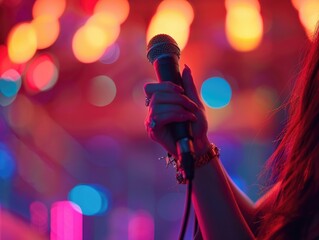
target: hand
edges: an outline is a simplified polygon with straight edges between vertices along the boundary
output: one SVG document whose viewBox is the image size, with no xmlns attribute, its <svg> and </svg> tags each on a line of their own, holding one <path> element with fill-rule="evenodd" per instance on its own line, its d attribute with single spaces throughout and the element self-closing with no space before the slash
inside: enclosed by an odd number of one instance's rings
<svg viewBox="0 0 319 240">
<path fill-rule="evenodd" d="M 195 154 L 200 155 L 207 151 L 210 144 L 207 137 L 207 132 L 208 126 L 204 106 L 200 99 L 193 81 L 190 69 L 186 65 L 182 73 L 183 87 L 181 87 L 171 82 L 151 83 L 145 85 L 144 89 L 146 96 L 150 99 L 149 106 L 149 111 L 146 117 L 145 124 L 149 137 L 163 146 L 171 154 L 176 157 L 177 153 L 176 144 L 168 127 L 168 124 L 174 122 L 179 122 L 190 121 L 193 133 Z M 150 127 L 150 123 L 156 123 L 153 128 Z"/>
</svg>

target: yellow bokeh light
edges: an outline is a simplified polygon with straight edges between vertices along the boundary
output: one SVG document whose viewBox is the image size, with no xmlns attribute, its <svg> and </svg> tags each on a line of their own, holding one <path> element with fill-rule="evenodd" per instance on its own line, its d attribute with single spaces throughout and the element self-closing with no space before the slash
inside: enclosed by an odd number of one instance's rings
<svg viewBox="0 0 319 240">
<path fill-rule="evenodd" d="M 79 28 L 75 34 L 73 38 L 72 45 L 73 52 L 76 58 L 80 61 L 85 63 L 89 63 L 97 61 L 103 54 L 104 52 L 104 43 L 106 40 L 106 33 L 103 31 L 98 27 L 93 26 L 89 26 L 89 27 L 84 26 L 80 28 Z"/>
<path fill-rule="evenodd" d="M 227 10 L 227 11 L 238 6 L 240 7 L 241 6 L 244 4 L 244 5 L 248 5 L 253 8 L 254 8 L 259 11 L 260 11 L 260 4 L 258 0 L 225 0 L 225 6 Z"/>
<path fill-rule="evenodd" d="M 317 0 L 306 0 L 301 2 L 300 1 L 299 16 L 300 20 L 306 31 L 309 38 L 312 39 L 312 37 L 317 25 L 316 25 L 319 19 L 319 1 Z"/>
<path fill-rule="evenodd" d="M 167 11 L 172 11 L 181 13 L 185 18 L 189 25 L 190 24 L 191 24 L 194 18 L 194 13 L 192 5 L 187 1 L 185 0 L 163 0 L 159 5 L 157 9 L 158 12 Z"/>
<path fill-rule="evenodd" d="M 50 46 L 55 42 L 58 37 L 60 30 L 60 24 L 58 20 L 49 15 L 42 15 L 35 18 L 32 22 L 32 24 L 36 32 L 37 40 L 37 47 L 38 49 L 42 49 L 46 48 Z"/>
<path fill-rule="evenodd" d="M 295 9 L 299 10 L 300 6 L 300 4 L 303 3 L 301 2 L 305 0 L 291 0 L 292 4 Z"/>
<path fill-rule="evenodd" d="M 94 13 L 105 13 L 111 16 L 117 20 L 119 24 L 123 23 L 126 19 L 128 16 L 130 10 L 130 6 L 128 1 L 126 0 L 99 0 L 96 4 L 94 9 Z"/>
<path fill-rule="evenodd" d="M 99 28 L 106 33 L 105 46 L 105 48 L 109 46 L 115 42 L 118 37 L 120 33 L 120 26 L 116 20 L 113 16 L 105 13 L 106 12 L 100 12 L 102 13 L 97 13 L 91 16 L 88 20 L 86 24 L 86 26 L 98 27 Z"/>
<path fill-rule="evenodd" d="M 63 13 L 66 7 L 66 0 L 53 0 L 55 1 L 49 0 L 36 0 L 33 6 L 32 13 L 33 14 L 33 18 L 36 18 L 41 15 L 50 15 L 53 17 L 58 19 Z"/>
<path fill-rule="evenodd" d="M 97 61 L 104 53 L 107 48 L 114 43 L 119 35 L 120 31 L 120 27 L 114 19 L 110 16 L 104 13 L 96 13 L 90 18 L 84 26 L 77 30 L 73 38 L 72 46 L 74 54 L 78 60 L 85 63 L 89 63 Z"/>
<path fill-rule="evenodd" d="M 11 30 L 8 37 L 8 52 L 10 60 L 15 63 L 24 63 L 31 59 L 34 55 L 37 49 L 37 39 L 36 32 L 32 24 L 28 23 L 21 23 L 12 28 Z"/>
<path fill-rule="evenodd" d="M 226 35 L 229 42 L 232 47 L 238 51 L 250 51 L 256 48 L 260 43 L 262 38 L 263 30 L 263 23 L 262 18 L 258 10 L 252 5 L 246 3 L 248 2 L 243 2 L 240 4 L 238 3 L 228 10 L 226 18 Z"/>
<path fill-rule="evenodd" d="M 151 21 L 147 31 L 147 43 L 154 36 L 158 34 L 163 34 L 161 33 L 167 34 L 174 38 L 178 45 L 181 50 L 186 46 L 188 40 L 189 34 L 189 25 L 186 20 L 184 16 L 179 12 L 170 10 L 166 10 L 164 11 L 158 12 L 158 13 L 154 15 Z"/>
</svg>

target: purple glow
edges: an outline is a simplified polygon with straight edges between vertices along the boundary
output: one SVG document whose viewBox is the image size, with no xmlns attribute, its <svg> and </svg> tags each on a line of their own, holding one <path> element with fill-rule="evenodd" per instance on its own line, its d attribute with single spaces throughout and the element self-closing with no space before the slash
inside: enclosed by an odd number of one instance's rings
<svg viewBox="0 0 319 240">
<path fill-rule="evenodd" d="M 44 204 L 40 202 L 36 201 L 32 203 L 31 203 L 30 207 L 31 223 L 35 229 L 41 233 L 46 233 L 48 229 L 48 209 L 45 204 Z"/>
<path fill-rule="evenodd" d="M 150 240 L 154 239 L 154 220 L 153 218 L 148 212 L 144 211 L 139 211 L 134 214 L 134 215 L 130 220 L 129 222 L 128 237 L 129 240 Z"/>
</svg>

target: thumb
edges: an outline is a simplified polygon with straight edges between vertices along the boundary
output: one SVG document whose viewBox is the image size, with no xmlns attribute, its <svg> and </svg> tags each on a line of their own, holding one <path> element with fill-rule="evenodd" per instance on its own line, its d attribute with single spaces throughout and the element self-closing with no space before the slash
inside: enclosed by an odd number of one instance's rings
<svg viewBox="0 0 319 240">
<path fill-rule="evenodd" d="M 182 78 L 183 82 L 182 82 L 185 93 L 185 95 L 189 97 L 192 100 L 199 106 L 203 106 L 203 105 L 198 94 L 196 87 L 194 83 L 190 68 L 185 64 L 184 66 L 185 66 L 182 73 Z"/>
</svg>

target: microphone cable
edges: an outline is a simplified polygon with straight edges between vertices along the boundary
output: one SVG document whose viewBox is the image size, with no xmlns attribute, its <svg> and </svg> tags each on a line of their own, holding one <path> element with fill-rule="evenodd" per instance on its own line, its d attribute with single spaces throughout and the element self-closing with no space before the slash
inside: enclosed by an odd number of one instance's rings
<svg viewBox="0 0 319 240">
<path fill-rule="evenodd" d="M 177 239 L 182 240 L 183 240 L 185 236 L 187 228 L 190 213 L 191 205 L 191 200 L 192 186 L 192 182 L 190 179 L 187 184 L 186 195 L 185 206 L 184 213 L 182 221 L 182 225 L 180 231 L 179 238 Z"/>
</svg>

